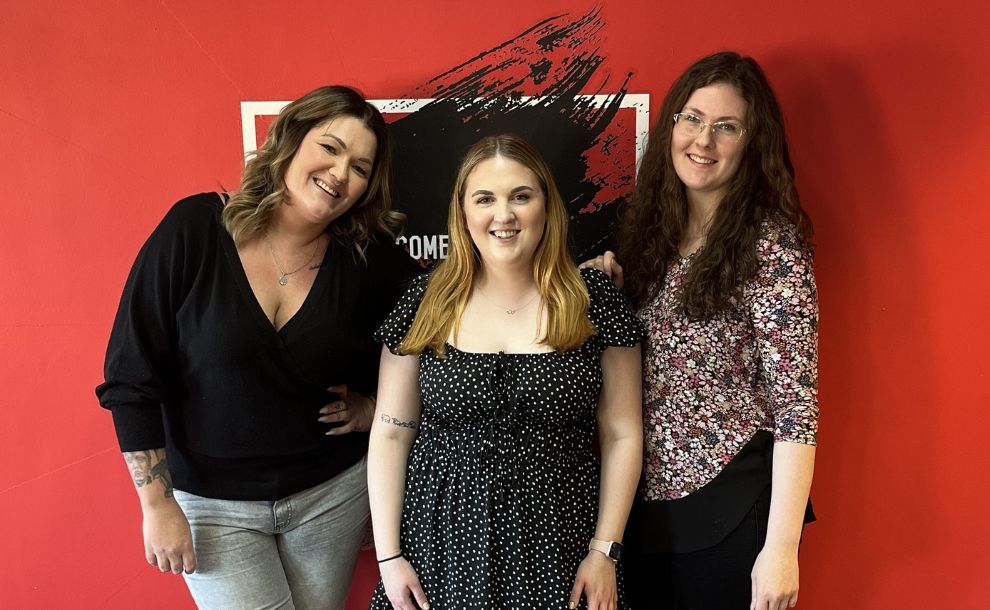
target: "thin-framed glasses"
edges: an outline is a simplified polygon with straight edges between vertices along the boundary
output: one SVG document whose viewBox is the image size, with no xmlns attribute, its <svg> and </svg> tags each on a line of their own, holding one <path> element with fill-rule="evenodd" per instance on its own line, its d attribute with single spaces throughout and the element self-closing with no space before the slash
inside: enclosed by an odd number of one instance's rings
<svg viewBox="0 0 990 610">
<path fill-rule="evenodd" d="M 673 114 L 675 128 L 685 134 L 694 137 L 701 135 L 706 129 L 710 129 L 714 140 L 730 143 L 738 142 L 748 130 L 739 122 L 731 120 L 708 123 L 704 121 L 699 117 L 690 113 L 682 112 Z"/>
</svg>

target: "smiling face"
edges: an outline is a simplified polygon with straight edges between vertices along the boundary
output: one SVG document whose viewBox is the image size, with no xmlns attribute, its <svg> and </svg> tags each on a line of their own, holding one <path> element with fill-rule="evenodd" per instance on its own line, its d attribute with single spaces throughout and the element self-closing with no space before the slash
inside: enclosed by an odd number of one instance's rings
<svg viewBox="0 0 990 610">
<path fill-rule="evenodd" d="M 746 135 L 737 141 L 732 141 L 728 138 L 714 138 L 710 128 L 706 128 L 698 135 L 689 134 L 675 124 L 671 138 L 671 151 L 673 167 L 684 186 L 689 200 L 721 199 L 740 165 L 745 148 Z M 681 111 L 692 114 L 709 124 L 721 121 L 734 121 L 746 126 L 747 103 L 733 85 L 717 83 L 694 90 Z"/>
<path fill-rule="evenodd" d="M 377 153 L 377 140 L 373 133 L 359 119 L 349 116 L 342 116 L 316 126 L 305 135 L 283 176 L 290 206 L 280 206 L 280 212 L 304 223 L 326 225 L 343 214 L 362 197 L 368 186 Z"/>
<path fill-rule="evenodd" d="M 469 234 L 485 265 L 508 265 L 531 266 L 534 254 L 542 239 L 546 222 L 546 198 L 537 176 L 531 169 L 516 161 L 500 156 L 495 156 L 478 163 L 467 177 L 462 204 L 463 213 Z"/>
</svg>

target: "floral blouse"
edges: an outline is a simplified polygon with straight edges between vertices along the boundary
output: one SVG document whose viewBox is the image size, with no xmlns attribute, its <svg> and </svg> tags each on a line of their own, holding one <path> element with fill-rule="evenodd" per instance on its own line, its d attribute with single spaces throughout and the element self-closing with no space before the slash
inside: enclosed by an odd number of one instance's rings
<svg viewBox="0 0 990 610">
<path fill-rule="evenodd" d="M 691 320 L 679 312 L 678 293 L 694 255 L 672 262 L 657 296 L 638 312 L 649 330 L 644 345 L 644 395 L 645 459 L 643 497 L 647 500 L 670 500 L 685 497 L 712 481 L 760 429 L 772 432 L 775 440 L 815 445 L 818 419 L 817 384 L 817 342 L 818 308 L 811 253 L 798 242 L 796 228 L 780 220 L 765 220 L 758 243 L 758 269 L 726 312 L 707 320 Z"/>
</svg>

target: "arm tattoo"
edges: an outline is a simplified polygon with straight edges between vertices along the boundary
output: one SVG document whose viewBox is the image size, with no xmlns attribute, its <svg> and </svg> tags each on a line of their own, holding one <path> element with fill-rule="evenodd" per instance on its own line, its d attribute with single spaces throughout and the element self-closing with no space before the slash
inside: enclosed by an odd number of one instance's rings
<svg viewBox="0 0 990 610">
<path fill-rule="evenodd" d="M 152 484 L 156 480 L 160 480 L 164 488 L 164 497 L 173 497 L 172 477 L 169 469 L 164 448 L 157 449 L 129 452 L 123 454 L 124 458 L 130 469 L 135 486 L 139 488 Z"/>
<path fill-rule="evenodd" d="M 413 420 L 407 421 L 402 421 L 387 414 L 382 414 L 380 417 L 381 421 L 392 424 L 396 426 L 413 429 L 417 429 L 417 421 Z"/>
</svg>

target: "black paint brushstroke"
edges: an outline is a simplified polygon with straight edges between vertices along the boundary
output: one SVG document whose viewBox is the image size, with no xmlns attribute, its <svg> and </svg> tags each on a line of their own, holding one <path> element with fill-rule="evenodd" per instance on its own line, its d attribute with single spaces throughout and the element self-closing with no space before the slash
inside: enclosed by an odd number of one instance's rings
<svg viewBox="0 0 990 610">
<path fill-rule="evenodd" d="M 395 144 L 396 207 L 408 213 L 406 235 L 432 235 L 446 232 L 446 214 L 456 169 L 465 151 L 482 136 L 511 132 L 521 134 L 545 156 L 571 216 L 571 250 L 579 260 L 599 252 L 611 232 L 616 205 L 591 205 L 601 189 L 604 168 L 588 168 L 586 152 L 599 145 L 605 158 L 609 156 L 607 138 L 599 137 L 615 119 L 632 74 L 601 107 L 577 96 L 588 90 L 603 91 L 609 79 L 606 75 L 596 87 L 589 86 L 605 61 L 600 51 L 600 39 L 605 25 L 598 8 L 573 19 L 561 14 L 541 21 L 515 37 L 480 54 L 434 78 L 406 97 L 435 99 L 431 104 L 390 124 Z M 523 97 L 538 97 L 537 103 L 524 101 Z"/>
</svg>

